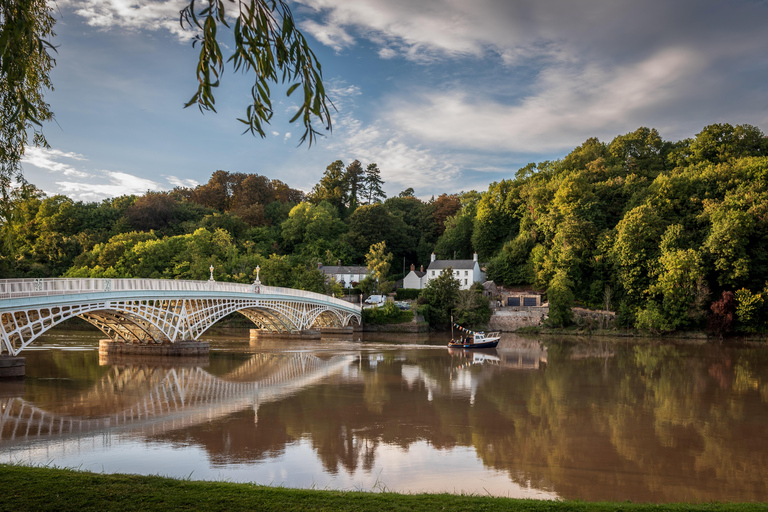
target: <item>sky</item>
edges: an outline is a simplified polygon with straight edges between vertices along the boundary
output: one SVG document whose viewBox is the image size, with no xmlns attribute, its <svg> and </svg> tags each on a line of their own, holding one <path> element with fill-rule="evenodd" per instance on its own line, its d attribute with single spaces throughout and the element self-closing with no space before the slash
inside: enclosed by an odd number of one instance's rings
<svg viewBox="0 0 768 512">
<path fill-rule="evenodd" d="M 50 195 L 61 194 L 84 201 L 206 183 L 215 170 L 262 174 L 308 192 L 333 161 L 378 163 L 389 196 L 411 187 L 421 197 L 488 188 L 489 183 L 514 177 L 515 170 L 529 163 L 561 158 L 592 136 L 605 142 L 643 126 L 657 129 L 665 141 L 691 137 L 712 123 L 750 124 L 768 132 L 768 0 L 290 0 L 295 19 L 321 63 L 326 90 L 334 104 L 333 131 L 311 147 L 297 145 L 304 126 L 288 123 L 297 106 L 281 86 L 271 89 L 275 115 L 264 140 L 242 132 L 241 118 L 249 101 L 252 79 L 228 69 L 216 94 L 217 114 L 182 107 L 195 93 L 197 49 L 190 43 L 194 33 L 179 27 L 179 14 L 185 0 L 56 0 L 54 8 L 57 55 L 52 77 L 54 89 L 46 94 L 56 119 L 43 128 L 51 149 L 28 148 L 23 164 L 24 177 Z"/>
</svg>

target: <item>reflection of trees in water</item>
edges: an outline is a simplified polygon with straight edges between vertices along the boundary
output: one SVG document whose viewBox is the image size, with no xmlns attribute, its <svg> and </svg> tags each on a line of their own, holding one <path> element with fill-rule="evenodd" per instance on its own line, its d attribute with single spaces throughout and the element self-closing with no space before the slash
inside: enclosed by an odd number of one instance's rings
<svg viewBox="0 0 768 512">
<path fill-rule="evenodd" d="M 753 387 L 750 395 L 741 394 L 737 388 L 722 389 L 723 378 L 710 377 L 710 369 L 716 365 L 721 373 L 732 356 L 729 351 L 714 348 L 694 349 L 644 346 L 617 351 L 616 359 L 609 362 L 609 380 L 605 380 L 605 361 L 585 360 L 559 364 L 551 351 L 547 371 L 515 384 L 512 396 L 502 393 L 498 383 L 484 393 L 515 426 L 515 435 L 504 440 L 507 444 L 502 449 L 492 441 L 492 453 L 478 451 L 486 464 L 515 473 L 524 469 L 520 478 L 540 482 L 549 482 L 560 495 L 588 499 L 679 500 L 683 491 L 686 499 L 699 500 L 724 499 L 724 492 L 733 499 L 765 500 L 768 493 L 765 484 L 768 445 L 755 427 L 767 420 L 765 400 Z M 702 358 L 689 358 L 690 352 L 704 350 Z M 761 365 L 765 373 L 765 353 L 760 353 Z M 512 454 L 509 460 L 503 460 L 499 452 Z"/>
<path fill-rule="evenodd" d="M 308 439 L 328 473 L 371 471 L 378 446 L 395 445 L 407 450 L 413 443 L 426 441 L 438 450 L 471 445 L 486 466 L 507 472 L 516 483 L 554 491 L 563 496 L 588 499 L 675 500 L 766 500 L 768 445 L 761 434 L 768 414 L 762 390 L 768 382 L 764 353 L 708 347 L 672 348 L 655 346 L 626 347 L 618 345 L 610 357 L 571 359 L 569 349 L 550 352 L 546 371 L 509 371 L 495 366 L 489 373 L 475 366 L 479 384 L 473 404 L 467 396 L 450 393 L 451 372 L 445 357 L 409 355 L 406 362 L 389 356 L 372 364 L 364 359 L 359 363 L 360 375 L 305 389 L 294 396 L 259 407 L 257 424 L 245 413 L 235 422 L 219 422 L 203 433 L 190 431 L 185 435 L 205 445 L 217 461 L 261 459 L 300 439 Z M 404 380 L 403 367 L 420 367 L 420 378 Z"/>
<path fill-rule="evenodd" d="M 279 400 L 247 408 L 202 425 L 186 427 L 154 438 L 204 445 L 215 464 L 261 460 L 282 453 L 288 445 L 307 439 L 328 473 L 371 471 L 380 445 L 398 446 L 405 450 L 415 443 L 425 441 L 438 450 L 470 445 L 487 467 L 506 472 L 517 484 L 555 491 L 562 496 L 593 500 L 630 499 L 634 501 L 713 500 L 768 500 L 768 441 L 762 432 L 768 420 L 768 355 L 764 351 L 710 346 L 615 345 L 591 350 L 602 357 L 590 357 L 586 348 L 560 344 L 549 348 L 545 369 L 515 371 L 500 365 L 462 368 L 473 380 L 474 401 L 451 386 L 456 376 L 448 354 L 429 351 L 395 352 L 356 361 L 344 376 L 332 376 L 320 385 L 307 386 Z M 271 375 L 277 359 L 252 362 L 260 375 Z"/>
</svg>

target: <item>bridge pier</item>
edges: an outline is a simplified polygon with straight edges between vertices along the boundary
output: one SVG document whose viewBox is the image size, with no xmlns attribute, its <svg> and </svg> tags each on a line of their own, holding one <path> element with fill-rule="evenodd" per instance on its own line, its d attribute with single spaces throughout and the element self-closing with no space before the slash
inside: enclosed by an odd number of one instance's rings
<svg viewBox="0 0 768 512">
<path fill-rule="evenodd" d="M 26 357 L 0 356 L 0 378 L 21 378 L 25 376 Z"/>
<path fill-rule="evenodd" d="M 121 342 L 117 342 L 110 339 L 103 339 L 99 341 L 99 357 L 120 356 L 128 355 L 135 356 L 190 357 L 208 356 L 209 352 L 209 343 L 193 340 L 179 341 L 168 344 L 132 344 Z"/>
</svg>

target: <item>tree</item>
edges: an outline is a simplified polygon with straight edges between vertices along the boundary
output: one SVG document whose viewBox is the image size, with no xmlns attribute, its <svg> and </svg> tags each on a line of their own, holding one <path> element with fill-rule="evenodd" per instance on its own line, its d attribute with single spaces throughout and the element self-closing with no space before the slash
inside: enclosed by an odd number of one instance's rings
<svg viewBox="0 0 768 512">
<path fill-rule="evenodd" d="M 552 325 L 560 327 L 564 327 L 570 324 L 573 318 L 572 308 L 574 304 L 573 282 L 568 277 L 564 270 L 560 270 L 554 276 L 547 291 L 547 296 L 549 303 L 549 317 L 548 322 Z"/>
<path fill-rule="evenodd" d="M 737 305 L 734 292 L 728 291 L 723 291 L 721 298 L 717 301 L 712 303 L 710 307 L 711 312 L 708 318 L 708 329 L 716 333 L 722 338 L 724 334 L 730 333 L 733 329 L 736 318 L 736 311 Z"/>
<path fill-rule="evenodd" d="M 327 201 L 337 209 L 340 215 L 343 215 L 346 196 L 346 183 L 344 169 L 344 164 L 340 159 L 328 165 L 321 179 L 313 188 L 310 194 L 310 201 L 316 205 L 323 201 Z"/>
<path fill-rule="evenodd" d="M 365 173 L 359 160 L 355 160 L 346 167 L 344 177 L 346 192 L 346 203 L 350 211 L 354 211 L 360 203 L 360 197 L 367 197 L 366 189 L 364 173 Z"/>
<path fill-rule="evenodd" d="M 721 124 L 707 125 L 690 143 L 690 162 L 694 163 L 706 161 L 717 163 L 748 156 L 768 156 L 768 140 L 758 128 L 747 124 L 734 126 L 727 123 Z"/>
<path fill-rule="evenodd" d="M 305 129 L 300 141 L 311 145 L 321 133 L 312 124 L 317 119 L 328 132 L 332 129 L 330 107 L 323 83 L 321 66 L 297 25 L 285 0 L 210 0 L 196 3 L 191 0 L 181 12 L 180 22 L 183 27 L 201 31 L 193 39 L 193 47 L 198 46 L 200 50 L 197 68 L 198 89 L 184 107 L 195 105 L 202 111 L 216 111 L 214 91 L 220 84 L 226 62 L 232 62 L 235 71 L 254 74 L 250 103 L 239 120 L 252 135 L 266 136 L 265 126 L 269 124 L 273 115 L 270 84 L 289 84 L 286 93 L 289 97 L 298 90 L 303 97 L 291 122 L 301 119 Z M 6 189 L 12 176 L 20 175 L 19 162 L 28 143 L 28 131 L 32 129 L 34 145 L 48 145 L 40 129 L 42 123 L 54 117 L 43 97 L 44 89 L 53 89 L 49 74 L 55 62 L 50 53 L 54 48 L 46 39 L 53 36 L 54 21 L 51 4 L 44 0 L 0 0 L 0 132 L 0 188 Z M 229 31 L 233 41 L 232 54 L 225 60 L 218 40 Z"/>
<path fill-rule="evenodd" d="M 430 280 L 419 298 L 419 303 L 423 306 L 418 310 L 423 313 L 426 319 L 432 326 L 441 325 L 448 325 L 451 320 L 451 316 L 459 298 L 460 284 L 459 280 L 453 277 L 453 267 L 448 267 L 441 272 L 439 276 Z"/>
<path fill-rule="evenodd" d="M 378 203 L 387 198 L 386 196 L 381 187 L 385 182 L 381 179 L 380 171 L 376 163 L 371 163 L 366 167 L 364 180 L 364 184 L 367 195 L 367 204 L 371 204 Z"/>
<path fill-rule="evenodd" d="M 176 221 L 174 213 L 178 202 L 165 192 L 153 192 L 149 191 L 143 196 L 137 199 L 136 202 L 125 211 L 125 217 L 133 228 L 140 231 L 159 230 Z"/>
<path fill-rule="evenodd" d="M 53 36 L 54 19 L 51 14 L 52 6 L 45 0 L 0 0 L 0 189 L 3 201 L 8 201 L 7 190 L 12 178 L 21 178 L 19 163 L 24 154 L 31 133 L 34 145 L 48 147 L 41 130 L 42 122 L 54 118 L 49 106 L 44 100 L 44 91 L 53 89 L 49 74 L 55 63 L 50 53 L 54 48 L 46 39 Z"/>
<path fill-rule="evenodd" d="M 393 255 L 386 251 L 386 244 L 384 241 L 371 245 L 370 249 L 365 258 L 367 267 L 371 275 L 375 280 L 379 289 L 386 279 L 389 274 L 390 268 L 390 262 L 392 261 Z"/>
<path fill-rule="evenodd" d="M 482 296 L 482 285 L 476 284 L 469 290 L 459 290 L 456 304 L 454 312 L 454 321 L 464 326 L 472 327 L 486 325 L 490 319 L 492 313 L 490 307 L 489 298 Z"/>
<path fill-rule="evenodd" d="M 234 71 L 253 72 L 255 76 L 251 103 L 246 109 L 246 116 L 238 120 L 246 126 L 246 131 L 264 138 L 266 134 L 264 125 L 268 125 L 273 115 L 269 83 L 292 83 L 287 90 L 287 96 L 291 96 L 298 88 L 303 95 L 303 100 L 290 123 L 300 118 L 306 129 L 299 142 L 307 141 L 311 145 L 320 133 L 312 125 L 313 117 L 318 119 L 328 131 L 332 128 L 329 106 L 322 80 L 321 66 L 303 35 L 297 28 L 288 4 L 281 0 L 210 0 L 195 8 L 194 0 L 190 0 L 190 4 L 181 11 L 181 23 L 183 27 L 196 28 L 203 32 L 194 38 L 193 45 L 199 45 L 200 52 L 197 70 L 198 88 L 185 107 L 196 105 L 202 111 L 215 111 L 214 89 L 219 86 L 225 63 L 218 40 L 220 25 L 231 30 L 234 37 L 234 50 L 226 62 L 233 62 Z M 237 19 L 232 28 L 227 17 Z"/>
<path fill-rule="evenodd" d="M 408 229 L 401 217 L 393 214 L 382 204 L 360 206 L 349 218 L 349 229 L 342 239 L 357 253 L 358 257 L 362 257 L 371 245 L 381 242 L 386 242 L 388 248 L 394 254 L 396 261 L 400 261 L 404 254 L 413 243 L 412 239 L 408 235 Z"/>
</svg>

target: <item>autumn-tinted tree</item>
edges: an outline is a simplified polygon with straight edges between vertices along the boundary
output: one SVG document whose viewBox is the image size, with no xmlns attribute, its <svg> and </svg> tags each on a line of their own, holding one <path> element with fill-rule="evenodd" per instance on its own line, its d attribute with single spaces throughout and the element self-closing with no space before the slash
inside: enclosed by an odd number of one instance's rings
<svg viewBox="0 0 768 512">
<path fill-rule="evenodd" d="M 125 217 L 133 229 L 138 231 L 161 230 L 177 220 L 175 217 L 175 212 L 178 202 L 166 193 L 148 191 L 147 193 L 136 200 L 134 204 L 125 211 Z"/>
</svg>

